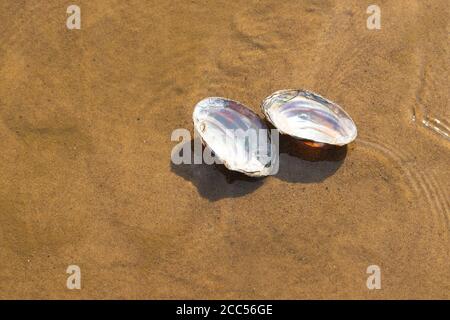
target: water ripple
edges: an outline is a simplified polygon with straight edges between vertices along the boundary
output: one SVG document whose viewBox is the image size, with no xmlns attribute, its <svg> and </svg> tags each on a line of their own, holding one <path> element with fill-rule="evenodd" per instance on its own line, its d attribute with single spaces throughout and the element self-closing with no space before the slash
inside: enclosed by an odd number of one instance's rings
<svg viewBox="0 0 450 320">
<path fill-rule="evenodd" d="M 408 183 L 411 187 L 416 199 L 420 201 L 425 201 L 425 206 L 432 211 L 434 217 L 440 220 L 439 224 L 445 223 L 447 231 L 450 231 L 450 213 L 447 196 L 445 198 L 446 188 L 439 184 L 438 180 L 432 172 L 425 172 L 417 169 L 415 162 L 411 161 L 412 155 L 413 153 L 405 148 L 401 149 L 392 147 L 385 142 L 376 141 L 374 138 L 366 137 L 358 139 L 358 142 L 370 149 L 373 149 L 395 164 L 407 179 Z"/>
</svg>

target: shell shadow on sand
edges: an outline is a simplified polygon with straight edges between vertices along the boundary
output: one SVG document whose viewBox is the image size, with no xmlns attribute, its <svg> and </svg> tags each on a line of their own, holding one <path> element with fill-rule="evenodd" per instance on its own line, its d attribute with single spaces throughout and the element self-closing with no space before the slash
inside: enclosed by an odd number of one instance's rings
<svg viewBox="0 0 450 320">
<path fill-rule="evenodd" d="M 310 142 L 297 140 L 283 134 L 280 138 L 280 158 L 279 171 L 274 177 L 287 182 L 294 183 L 317 183 L 322 181 L 334 174 L 343 163 L 347 153 L 347 146 L 318 145 Z M 216 201 L 225 198 L 241 197 L 254 191 L 262 186 L 264 178 L 259 178 L 249 177 L 241 173 L 226 169 L 224 165 L 217 165 L 195 164 L 191 161 L 192 164 L 175 164 L 171 161 L 171 171 L 183 178 L 193 183 L 201 196 L 211 201 Z M 190 148 L 192 157 L 194 153 L 194 139 L 177 147 L 176 151 L 181 157 L 184 149 Z"/>
<path fill-rule="evenodd" d="M 312 142 L 298 140 L 286 135 L 280 135 L 280 157 L 279 170 L 275 177 L 281 180 L 293 183 L 317 183 L 322 181 L 334 174 L 343 163 L 347 153 L 347 146 L 339 146 L 319 144 Z"/>
<path fill-rule="evenodd" d="M 263 178 L 257 178 L 249 177 L 241 173 L 226 169 L 224 165 L 216 164 L 212 165 L 202 164 L 194 164 L 191 160 L 191 164 L 187 164 L 183 163 L 178 165 L 171 162 L 171 171 L 189 181 L 193 183 L 201 196 L 212 201 L 216 201 L 225 198 L 241 197 L 252 192 L 258 188 L 263 184 Z M 194 139 L 179 146 L 174 152 L 182 156 L 184 150 L 191 149 L 191 159 L 193 161 L 194 149 Z"/>
</svg>

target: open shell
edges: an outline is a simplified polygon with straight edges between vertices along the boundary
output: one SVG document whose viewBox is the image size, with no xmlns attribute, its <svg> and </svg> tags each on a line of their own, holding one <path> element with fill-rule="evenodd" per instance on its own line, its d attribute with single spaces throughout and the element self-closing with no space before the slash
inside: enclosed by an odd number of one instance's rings
<svg viewBox="0 0 450 320">
<path fill-rule="evenodd" d="M 195 106 L 193 116 L 194 128 L 200 136 L 204 145 L 208 147 L 213 151 L 215 156 L 230 170 L 238 171 L 250 176 L 266 176 L 272 174 L 275 167 L 278 161 L 278 156 L 272 146 L 269 134 L 269 130 L 263 121 L 252 111 L 239 102 L 224 98 L 218 97 L 210 97 L 202 100 Z"/>
<path fill-rule="evenodd" d="M 304 90 L 297 90 L 292 89 L 277 91 L 264 100 L 261 107 L 263 112 L 268 120 L 282 133 L 287 134 L 295 138 L 314 141 L 316 142 L 340 146 L 345 145 L 353 141 L 357 135 L 357 129 L 355 124 L 349 115 L 337 104 L 328 100 L 317 94 Z"/>
</svg>

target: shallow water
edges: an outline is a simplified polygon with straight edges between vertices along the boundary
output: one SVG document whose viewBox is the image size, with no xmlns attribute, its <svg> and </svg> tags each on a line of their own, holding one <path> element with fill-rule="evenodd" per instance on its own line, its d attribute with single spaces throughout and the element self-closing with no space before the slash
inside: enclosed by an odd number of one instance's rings
<svg viewBox="0 0 450 320">
<path fill-rule="evenodd" d="M 45 4 L 9 1 L 0 3 L 0 105 L 0 298 L 450 298 L 450 211 L 449 122 L 449 9 L 447 1 L 377 1 L 382 11 L 382 30 L 366 30 L 366 4 L 358 1 L 78 1 L 82 9 L 82 31 L 67 31 L 63 23 L 66 3 L 48 0 Z M 262 179 L 248 179 L 214 166 L 172 165 L 170 155 L 177 142 L 169 141 L 174 128 L 192 129 L 192 109 L 205 96 L 222 96 L 241 101 L 260 115 L 259 102 L 274 91 L 286 88 L 305 88 L 318 93 L 344 107 L 358 126 L 358 139 L 346 148 L 319 153 L 304 146 L 281 154 L 279 175 Z M 82 267 L 82 290 L 75 292 L 66 289 L 66 267 L 72 263 Z M 382 273 L 382 290 L 369 291 L 366 286 L 368 265 L 379 265 Z"/>
</svg>

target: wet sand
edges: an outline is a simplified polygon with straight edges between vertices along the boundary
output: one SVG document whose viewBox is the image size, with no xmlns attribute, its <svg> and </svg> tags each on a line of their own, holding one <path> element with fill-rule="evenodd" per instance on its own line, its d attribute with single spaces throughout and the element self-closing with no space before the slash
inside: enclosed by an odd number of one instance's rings
<svg viewBox="0 0 450 320">
<path fill-rule="evenodd" d="M 391 299 L 396 298 L 450 298 L 450 201 L 450 145 L 444 131 L 450 122 L 449 95 L 449 1 L 376 1 L 381 8 L 382 30 L 366 29 L 367 7 L 373 2 L 357 1 L 80 1 L 83 29 L 68 31 L 65 26 L 67 1 L 1 1 L 0 9 L 0 298 L 139 298 L 268 298 L 272 299 L 329 298 Z M 282 153 L 279 175 L 260 180 L 229 178 L 227 173 L 212 166 L 173 166 L 169 158 L 174 145 L 170 133 L 177 128 L 192 129 L 191 117 L 194 104 L 206 96 L 225 96 L 242 102 L 260 114 L 260 100 L 282 88 L 303 88 L 313 90 L 345 107 L 358 126 L 359 137 L 337 158 L 312 159 Z M 66 289 L 66 267 L 72 264 L 81 266 L 82 290 Z M 382 290 L 368 290 L 366 268 L 374 264 L 382 268 Z M 422 124 L 435 124 L 440 122 L 441 134 Z"/>
</svg>

